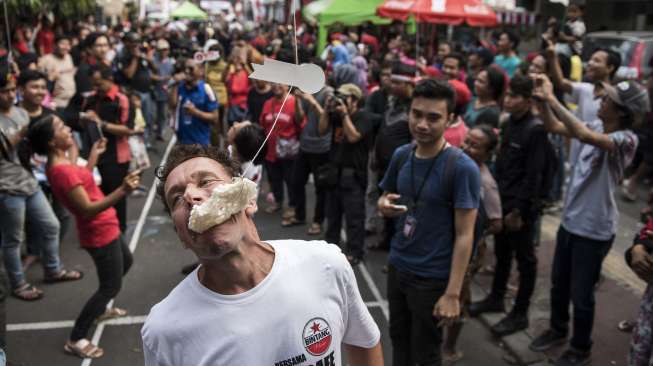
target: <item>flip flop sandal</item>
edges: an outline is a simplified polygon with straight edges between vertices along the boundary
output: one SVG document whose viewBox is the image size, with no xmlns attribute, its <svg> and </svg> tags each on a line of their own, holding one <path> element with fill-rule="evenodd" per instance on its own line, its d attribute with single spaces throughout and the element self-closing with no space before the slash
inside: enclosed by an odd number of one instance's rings
<svg viewBox="0 0 653 366">
<path fill-rule="evenodd" d="M 290 227 L 294 226 L 303 225 L 305 224 L 305 221 L 303 221 L 297 220 L 294 216 L 289 218 L 284 218 L 281 223 L 281 226 L 284 227 Z"/>
<path fill-rule="evenodd" d="M 278 212 L 281 208 L 280 206 L 276 205 L 270 205 L 266 207 L 265 212 L 270 214 Z"/>
<path fill-rule="evenodd" d="M 459 361 L 463 358 L 463 352 L 461 351 L 456 351 L 455 353 L 451 354 L 443 354 L 442 359 L 443 364 L 447 365 L 451 365 Z"/>
<path fill-rule="evenodd" d="M 282 215 L 282 219 L 290 219 L 295 217 L 295 210 L 291 208 L 289 208 L 284 211 Z"/>
<path fill-rule="evenodd" d="M 127 316 L 128 312 L 124 309 L 119 308 L 115 307 L 111 307 L 113 308 L 108 309 L 105 313 L 96 318 L 95 322 L 96 324 L 101 322 L 107 320 L 123 317 Z"/>
<path fill-rule="evenodd" d="M 617 326 L 618 330 L 619 330 L 626 333 L 631 333 L 634 328 L 636 324 L 635 323 L 635 322 L 628 320 L 623 320 L 619 322 Z"/>
<path fill-rule="evenodd" d="M 69 270 L 63 269 L 56 274 L 52 275 L 47 275 L 44 279 L 44 283 L 53 283 L 79 280 L 83 278 L 83 272 L 74 270 Z"/>
<path fill-rule="evenodd" d="M 30 284 L 27 283 L 17 288 L 12 291 L 12 295 L 17 298 L 24 301 L 35 301 L 41 299 L 44 295 L 42 291 Z"/>
<path fill-rule="evenodd" d="M 317 223 L 312 223 L 307 232 L 308 235 L 317 235 L 321 234 L 322 230 L 321 225 Z"/>
<path fill-rule="evenodd" d="M 97 358 L 102 357 L 104 353 L 103 349 L 96 346 L 86 339 L 81 339 L 75 343 L 68 341 L 64 346 L 64 352 L 77 356 L 81 358 Z"/>
</svg>

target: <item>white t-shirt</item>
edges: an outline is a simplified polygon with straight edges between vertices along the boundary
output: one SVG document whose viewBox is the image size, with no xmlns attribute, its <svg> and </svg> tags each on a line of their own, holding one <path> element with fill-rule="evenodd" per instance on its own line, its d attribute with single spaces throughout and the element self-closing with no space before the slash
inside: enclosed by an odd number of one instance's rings
<svg viewBox="0 0 653 366">
<path fill-rule="evenodd" d="M 360 295 L 352 268 L 338 247 L 322 241 L 285 240 L 268 242 L 275 250 L 275 259 L 270 273 L 254 288 L 244 293 L 235 295 L 222 295 L 208 289 L 199 282 L 197 270 L 190 274 L 162 301 L 153 307 L 141 331 L 146 366 L 182 366 L 248 365 L 265 366 L 329 364 L 338 366 L 341 361 L 341 343 L 370 349 L 379 342 L 380 332 L 364 303 Z"/>
<path fill-rule="evenodd" d="M 601 99 L 594 96 L 594 84 L 585 82 L 572 82 L 572 94 L 565 94 L 565 100 L 569 103 L 577 104 L 577 109 L 573 112 L 579 120 L 586 124 L 587 124 L 598 119 L 598 112 L 601 103 Z M 569 161 L 571 163 L 576 162 L 581 143 L 576 139 L 572 139 L 570 144 Z"/>
</svg>

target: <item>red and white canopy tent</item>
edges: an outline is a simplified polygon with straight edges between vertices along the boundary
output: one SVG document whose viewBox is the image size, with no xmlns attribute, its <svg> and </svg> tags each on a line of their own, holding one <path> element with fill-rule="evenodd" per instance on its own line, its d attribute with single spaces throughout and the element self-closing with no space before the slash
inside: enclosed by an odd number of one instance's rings
<svg viewBox="0 0 653 366">
<path fill-rule="evenodd" d="M 497 22 L 497 17 L 492 8 L 486 5 L 480 0 L 386 0 L 381 6 L 377 8 L 377 15 L 384 17 L 404 21 L 411 15 L 415 16 L 417 22 L 454 25 L 459 25 L 465 22 L 471 26 L 478 27 L 489 27 L 496 26 Z"/>
</svg>

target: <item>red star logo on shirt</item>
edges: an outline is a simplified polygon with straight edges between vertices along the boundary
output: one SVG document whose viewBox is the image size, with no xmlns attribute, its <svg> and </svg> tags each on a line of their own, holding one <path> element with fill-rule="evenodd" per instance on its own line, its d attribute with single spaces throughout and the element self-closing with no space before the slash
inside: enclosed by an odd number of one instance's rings
<svg viewBox="0 0 653 366">
<path fill-rule="evenodd" d="M 313 326 L 312 324 L 311 329 L 312 329 L 314 333 L 316 333 L 320 331 L 320 325 L 317 323 L 313 322 Z"/>
</svg>

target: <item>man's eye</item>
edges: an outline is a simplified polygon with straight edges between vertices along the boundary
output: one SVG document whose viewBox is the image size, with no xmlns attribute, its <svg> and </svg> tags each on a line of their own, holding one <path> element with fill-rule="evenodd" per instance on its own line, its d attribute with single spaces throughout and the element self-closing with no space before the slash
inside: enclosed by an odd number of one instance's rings
<svg viewBox="0 0 653 366">
<path fill-rule="evenodd" d="M 202 179 L 199 183 L 199 187 L 205 187 L 210 184 L 210 183 L 214 181 L 211 179 Z"/>
</svg>

